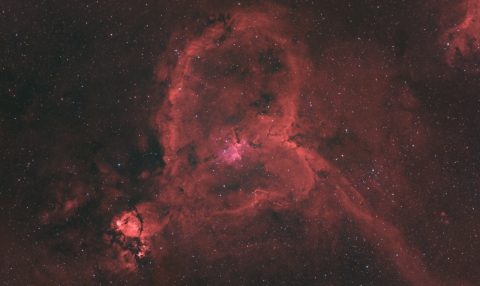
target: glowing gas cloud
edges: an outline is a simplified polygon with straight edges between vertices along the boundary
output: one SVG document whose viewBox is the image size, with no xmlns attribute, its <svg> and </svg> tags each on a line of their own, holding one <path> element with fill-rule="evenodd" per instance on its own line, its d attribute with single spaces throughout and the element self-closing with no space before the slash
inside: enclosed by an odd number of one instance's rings
<svg viewBox="0 0 480 286">
<path fill-rule="evenodd" d="M 128 237 L 138 237 L 137 245 L 145 245 L 159 265 L 166 254 L 152 249 L 161 247 L 172 254 L 181 269 L 191 279 L 200 279 L 218 285 L 227 281 L 273 281 L 319 283 L 338 283 L 349 259 L 350 238 L 364 251 L 360 256 L 368 261 L 357 265 L 369 272 L 369 267 L 385 267 L 386 271 L 375 279 L 385 282 L 398 279 L 410 284 L 427 285 L 437 283 L 425 270 L 421 254 L 409 245 L 399 228 L 394 225 L 359 192 L 339 169 L 327 160 L 319 147 L 328 137 L 326 124 L 335 124 L 336 115 L 328 111 L 333 101 L 349 110 L 340 91 L 332 97 L 322 91 L 325 87 L 333 89 L 324 77 L 327 70 L 313 66 L 308 58 L 305 44 L 295 40 L 293 27 L 288 24 L 288 12 L 281 7 L 271 6 L 254 9 L 236 9 L 229 13 L 212 16 L 208 25 L 195 33 L 184 32 L 182 41 L 179 34 L 174 35 L 166 52 L 161 58 L 157 72 L 157 81 L 164 83 L 166 98 L 155 119 L 165 153 L 166 168 L 163 175 L 154 179 L 160 195 L 154 201 L 137 205 L 138 212 L 123 215 L 112 228 Z M 362 121 L 351 125 L 361 133 L 372 115 L 360 112 L 349 118 Z M 380 75 L 374 79 L 383 88 L 390 80 Z M 168 208 L 168 215 L 158 216 L 155 208 Z M 408 113 L 392 115 L 409 121 Z M 144 250 L 137 246 L 137 257 L 145 255 Z M 344 79 L 343 85 L 352 85 L 351 80 Z M 374 133 L 362 135 L 366 137 L 382 136 Z M 414 105 L 411 99 L 405 98 L 406 104 Z M 155 240 L 157 235 L 162 237 L 160 245 Z M 370 101 L 383 95 L 373 95 Z M 365 68 L 358 68 L 358 75 Z M 258 268 L 252 272 L 252 265 Z"/>
<path fill-rule="evenodd" d="M 7 99 L 0 98 L 0 157 L 6 164 L 0 165 L 0 219 L 3 257 L 0 280 L 13 285 L 347 285 L 475 285 L 480 278 L 478 192 L 480 186 L 479 127 L 479 1 L 225 1 L 156 1 L 137 2 L 123 1 L 59 5 L 47 0 L 36 9 L 10 10 L 18 1 L 4 5 L 3 14 L 11 23 L 8 29 L 0 27 L 0 35 L 8 41 L 4 67 L 0 72 L 0 89 Z"/>
</svg>

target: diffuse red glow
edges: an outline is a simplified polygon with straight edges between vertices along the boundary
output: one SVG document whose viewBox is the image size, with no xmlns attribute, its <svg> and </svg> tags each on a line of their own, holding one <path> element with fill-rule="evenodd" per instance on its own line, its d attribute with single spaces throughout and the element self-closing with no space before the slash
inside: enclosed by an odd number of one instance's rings
<svg viewBox="0 0 480 286">
<path fill-rule="evenodd" d="M 145 215 L 139 206 L 138 213 L 144 221 L 140 222 L 135 212 L 115 219 L 113 228 L 129 237 L 138 237 L 141 243 L 152 249 L 160 246 L 153 242 L 155 236 L 163 235 L 164 248 L 176 251 L 185 267 L 198 269 L 200 274 L 191 273 L 192 278 L 199 276 L 214 283 L 251 275 L 250 263 L 263 265 L 262 276 L 269 277 L 282 276 L 281 268 L 294 275 L 304 275 L 306 280 L 313 282 L 319 271 L 326 271 L 331 267 L 322 255 L 334 255 L 345 231 L 361 237 L 380 256 L 388 261 L 393 272 L 409 283 L 421 285 L 435 284 L 425 269 L 419 254 L 409 246 L 399 229 L 379 216 L 369 203 L 334 166 L 327 162 L 317 150 L 314 137 L 308 138 L 322 117 L 330 115 L 320 111 L 310 112 L 312 105 L 322 105 L 321 94 L 311 95 L 323 83 L 306 56 L 306 48 L 302 43 L 294 41 L 291 29 L 280 20 L 286 11 L 278 7 L 270 11 L 235 11 L 226 16 L 220 15 L 198 35 L 193 35 L 178 46 L 174 43 L 168 49 L 157 73 L 159 81 L 168 83 L 167 95 L 164 106 L 158 114 L 156 121 L 165 150 L 166 168 L 164 174 L 156 183 L 161 190 L 158 200 L 149 204 L 149 209 L 169 205 L 169 215 L 160 219 L 153 211 Z M 345 220 L 355 225 L 354 231 L 344 229 Z M 310 94 L 309 106 L 304 106 L 306 91 Z M 141 231 L 141 227 L 156 229 L 145 234 Z M 138 258 L 145 256 L 143 248 L 136 253 Z M 162 260 L 153 253 L 153 259 L 161 265 Z M 304 259 L 311 261 L 308 266 L 300 261 Z M 217 276 L 218 271 L 224 272 L 224 276 Z M 311 141 L 301 143 L 302 137 Z M 302 253 L 296 259 L 294 253 Z M 337 264 L 341 262 L 331 257 Z"/>
<path fill-rule="evenodd" d="M 0 99 L 1 167 L 0 210 L 2 221 L 3 258 L 0 277 L 5 284 L 24 285 L 134 285 L 475 285 L 480 276 L 475 266 L 480 264 L 479 217 L 478 95 L 479 77 L 480 0 L 410 1 L 283 1 L 213 1 L 164 1 L 139 5 L 133 2 L 97 3 L 93 9 L 79 1 L 67 7 L 48 1 L 35 8 L 11 0 L 4 10 L 6 49 L 5 66 L 0 72 L 0 89 L 8 96 Z"/>
<path fill-rule="evenodd" d="M 449 28 L 440 39 L 441 44 L 445 47 L 445 62 L 452 67 L 459 68 L 466 72 L 473 73 L 478 73 L 480 70 L 480 20 L 480 2 L 477 0 L 464 1 L 459 9 L 465 11 L 465 15 L 462 21 L 453 27 Z"/>
</svg>

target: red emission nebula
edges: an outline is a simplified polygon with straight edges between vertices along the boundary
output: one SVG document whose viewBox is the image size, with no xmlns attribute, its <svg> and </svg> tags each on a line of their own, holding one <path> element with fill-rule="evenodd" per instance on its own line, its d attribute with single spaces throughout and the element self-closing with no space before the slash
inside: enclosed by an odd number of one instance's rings
<svg viewBox="0 0 480 286">
<path fill-rule="evenodd" d="M 319 11 L 310 11 L 308 4 L 236 3 L 202 7 L 197 14 L 185 6 L 171 6 L 174 11 L 184 9 L 191 19 L 169 25 L 162 47 L 152 57 L 152 73 L 148 75 L 146 90 L 132 88 L 126 97 L 145 97 L 148 107 L 142 111 L 136 102 L 118 108 L 120 125 L 129 130 L 125 140 L 106 139 L 101 143 L 92 143 L 89 155 L 71 157 L 59 149 L 31 176 L 46 186 L 37 203 L 25 198 L 14 201 L 33 214 L 30 223 L 38 234 L 28 239 L 30 246 L 16 254 L 4 249 L 2 253 L 11 259 L 3 268 L 23 267 L 31 273 L 21 279 L 8 269 L 0 273 L 13 285 L 248 285 L 478 285 L 479 246 L 478 183 L 480 60 L 480 3 L 476 0 L 430 8 L 434 1 L 411 4 L 410 9 L 393 16 L 397 8 L 389 8 L 377 13 L 369 9 L 382 9 L 383 2 L 366 9 L 360 4 L 324 5 Z M 413 11 L 436 16 L 429 20 L 419 16 L 414 28 L 401 19 Z M 69 138 L 57 145 L 73 146 L 82 140 L 74 131 Z M 154 163 L 129 158 L 156 153 Z M 4 239 L 18 246 L 14 235 L 4 234 Z M 435 33 L 422 35 L 422 24 Z M 84 126 L 86 137 L 97 133 Z M 20 257 L 32 257 L 29 267 Z M 378 15 L 388 15 L 388 24 Z M 28 220 L 17 219 L 19 225 Z M 34 254 L 27 254 L 36 245 Z"/>
</svg>

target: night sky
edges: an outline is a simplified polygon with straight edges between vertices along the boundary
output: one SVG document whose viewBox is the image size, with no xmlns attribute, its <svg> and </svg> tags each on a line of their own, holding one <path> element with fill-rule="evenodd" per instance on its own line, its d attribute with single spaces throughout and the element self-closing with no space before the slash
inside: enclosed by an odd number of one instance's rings
<svg viewBox="0 0 480 286">
<path fill-rule="evenodd" d="M 218 0 L 184 1 L 37 1 L 28 0 L 0 2 L 0 282 L 9 285 L 480 285 L 480 45 L 480 0 L 454 0 L 224 1 Z"/>
</svg>

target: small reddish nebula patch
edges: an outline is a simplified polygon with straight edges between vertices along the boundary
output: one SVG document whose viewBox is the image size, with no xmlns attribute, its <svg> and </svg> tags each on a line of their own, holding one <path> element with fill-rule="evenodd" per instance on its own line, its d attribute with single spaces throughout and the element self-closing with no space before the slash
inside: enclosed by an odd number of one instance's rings
<svg viewBox="0 0 480 286">
<path fill-rule="evenodd" d="M 134 212 L 130 212 L 123 215 L 123 216 L 116 220 L 114 228 L 117 231 L 122 233 L 126 236 L 131 237 L 140 237 L 141 234 L 143 229 L 143 224 L 140 217 L 138 213 Z"/>
<path fill-rule="evenodd" d="M 107 252 L 107 254 L 117 258 L 115 262 L 109 261 L 104 261 L 104 267 L 112 271 L 116 271 L 120 270 L 128 272 L 135 272 L 137 269 L 137 263 L 147 255 L 150 251 L 150 247 L 146 243 L 146 239 L 144 233 L 144 223 L 140 214 L 135 210 L 125 213 L 124 214 L 113 219 L 111 227 L 103 236 L 104 243 L 110 247 Z"/>
<path fill-rule="evenodd" d="M 480 1 L 476 0 L 469 0 L 455 6 L 451 7 L 459 11 L 464 11 L 464 16 L 460 21 L 447 29 L 440 39 L 441 44 L 443 44 L 445 51 L 445 61 L 449 66 L 459 68 L 465 72 L 472 73 L 476 73 L 480 72 Z M 444 14 L 451 13 L 450 10 Z"/>
<path fill-rule="evenodd" d="M 241 156 L 240 154 L 242 145 L 238 144 L 233 144 L 233 145 L 222 151 L 222 156 L 224 156 L 224 160 L 231 163 L 235 162 L 240 161 L 242 157 Z"/>
</svg>

